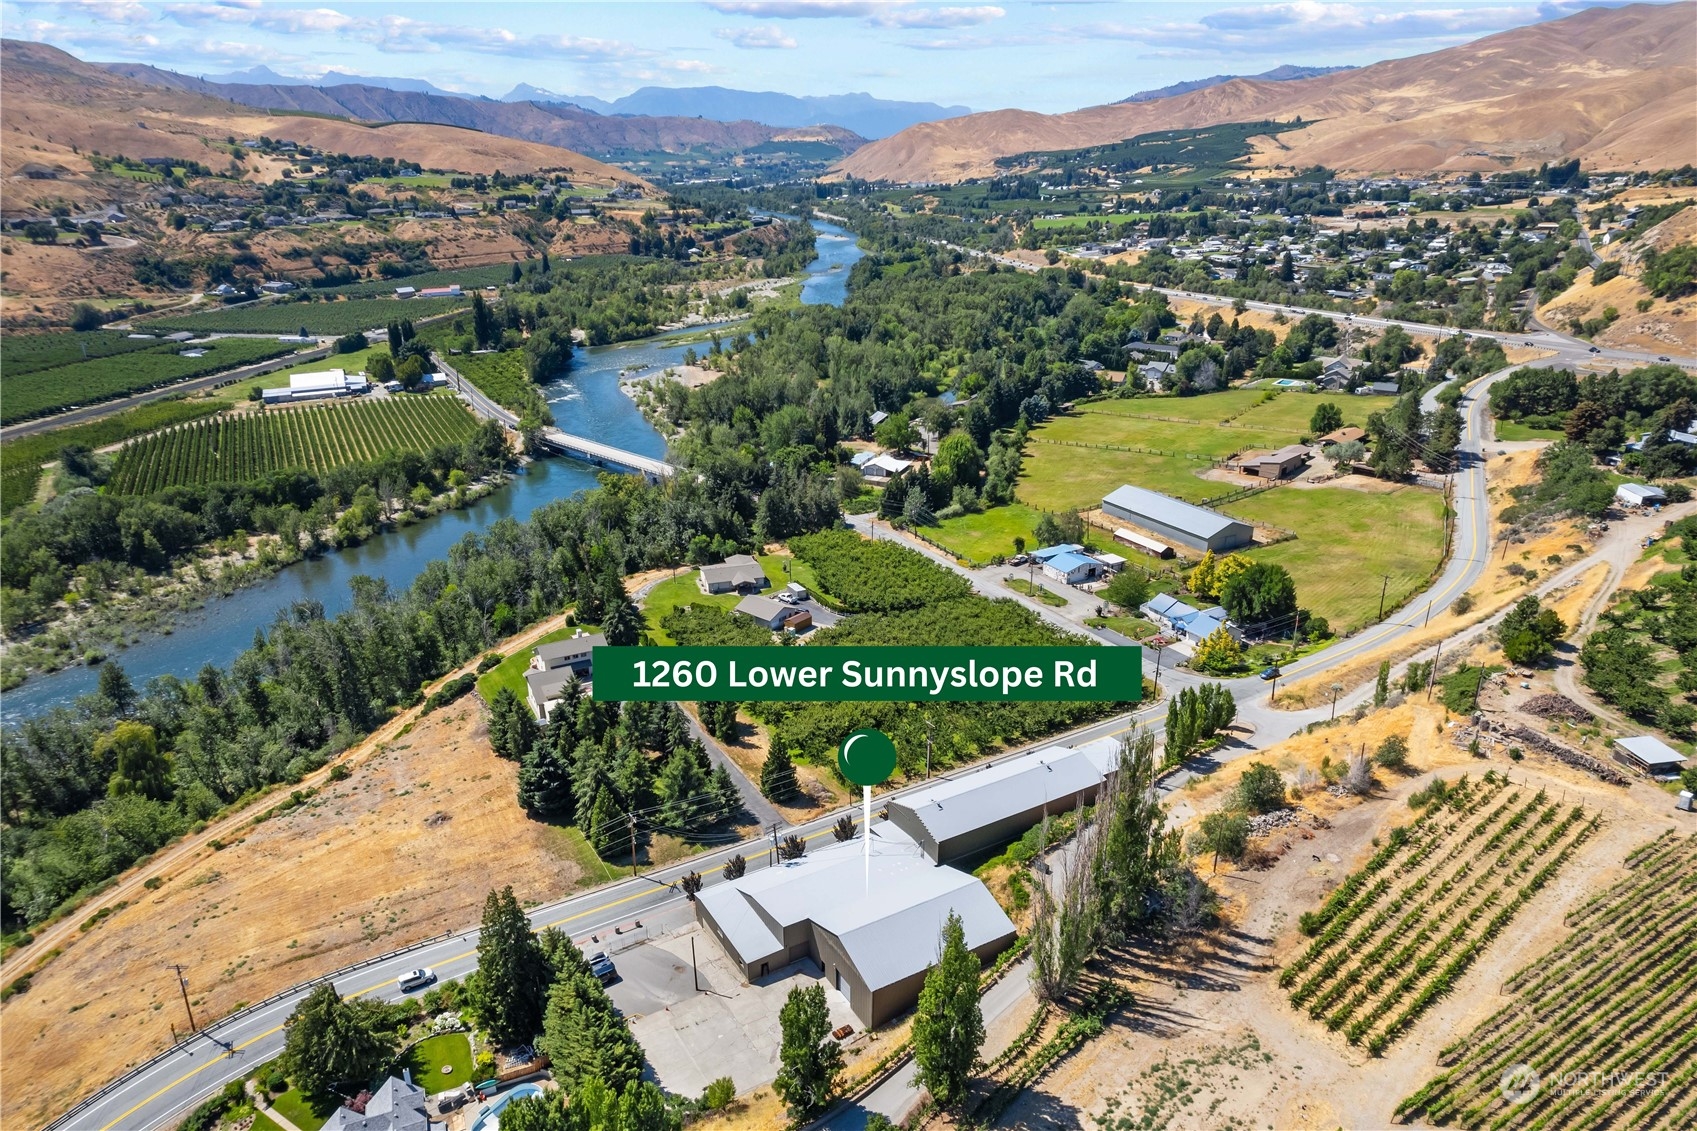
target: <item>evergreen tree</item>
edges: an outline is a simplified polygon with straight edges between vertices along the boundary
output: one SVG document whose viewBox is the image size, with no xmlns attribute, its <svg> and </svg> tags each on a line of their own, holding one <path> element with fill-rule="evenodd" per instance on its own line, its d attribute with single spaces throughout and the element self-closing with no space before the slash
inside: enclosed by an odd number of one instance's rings
<svg viewBox="0 0 1697 1131">
<path fill-rule="evenodd" d="M 601 858 L 609 858 L 626 846 L 629 827 L 626 815 L 620 811 L 609 788 L 602 787 L 595 793 L 588 822 L 581 827 L 591 845 Z"/>
<path fill-rule="evenodd" d="M 502 686 L 490 701 L 489 735 L 491 744 L 498 756 L 513 761 L 521 760 L 530 751 L 538 736 L 536 724 L 527 703 L 510 687 Z"/>
<path fill-rule="evenodd" d="M 709 786 L 714 800 L 715 823 L 733 818 L 742 808 L 741 794 L 728 766 L 721 764 L 714 768 Z"/>
<path fill-rule="evenodd" d="M 822 1111 L 833 1097 L 843 1063 L 842 1047 L 828 1039 L 831 1030 L 824 988 L 819 983 L 791 989 L 779 1017 L 781 1029 L 780 1070 L 773 1084 L 774 1092 L 785 1102 L 792 1119 L 802 1121 Z"/>
<path fill-rule="evenodd" d="M 530 813 L 542 819 L 557 819 L 571 816 L 573 808 L 572 776 L 569 756 L 561 753 L 556 745 L 545 736 L 532 747 L 522 762 L 518 780 L 518 801 Z"/>
<path fill-rule="evenodd" d="M 1387 702 L 1389 693 L 1390 661 L 1386 660 L 1380 663 L 1376 678 L 1374 694 L 1374 707 L 1383 707 Z"/>
<path fill-rule="evenodd" d="M 709 776 L 703 773 L 698 759 L 691 749 L 687 746 L 676 749 L 666 761 L 654 785 L 659 804 L 659 824 L 666 830 L 678 833 L 694 832 L 711 824 L 714 809 Z"/>
<path fill-rule="evenodd" d="M 537 1048 L 550 1057 L 555 1078 L 575 1098 L 580 1087 L 594 1080 L 619 1090 L 640 1078 L 644 1057 L 642 1049 L 597 978 L 585 971 L 572 970 L 562 973 L 549 990 L 541 1037 L 536 1042 Z"/>
<path fill-rule="evenodd" d="M 478 945 L 478 976 L 473 1008 L 479 1022 L 497 1044 L 516 1044 L 530 1041 L 541 1028 L 544 1004 L 553 970 L 514 895 L 510 885 L 499 892 L 492 891 L 486 899 Z"/>
<path fill-rule="evenodd" d="M 285 1023 L 284 1063 L 291 1080 L 300 1091 L 310 1097 L 327 1097 L 340 1084 L 355 1092 L 365 1086 L 394 1053 L 394 1045 L 381 1023 L 381 1008 L 377 1003 L 363 1000 L 345 1001 L 329 982 L 320 984 L 296 1007 Z"/>
<path fill-rule="evenodd" d="M 797 790 L 797 780 L 793 763 L 787 752 L 774 745 L 769 751 L 761 770 L 760 785 L 761 792 L 772 801 L 783 802 L 794 796 Z"/>
<path fill-rule="evenodd" d="M 134 687 L 123 667 L 115 662 L 109 661 L 101 665 L 97 681 L 97 694 L 112 715 L 127 716 L 133 710 L 137 697 Z"/>
<path fill-rule="evenodd" d="M 642 616 L 621 590 L 617 597 L 605 605 L 602 618 L 602 631 L 611 646 L 627 647 L 636 645 L 644 625 Z"/>
<path fill-rule="evenodd" d="M 941 931 L 941 953 L 937 964 L 928 971 L 918 1002 L 912 1029 L 912 1046 L 918 1069 L 917 1081 L 926 1088 L 941 1107 L 948 1108 L 963 1099 L 985 1034 L 979 995 L 980 960 L 966 945 L 962 921 L 952 909 Z"/>
</svg>

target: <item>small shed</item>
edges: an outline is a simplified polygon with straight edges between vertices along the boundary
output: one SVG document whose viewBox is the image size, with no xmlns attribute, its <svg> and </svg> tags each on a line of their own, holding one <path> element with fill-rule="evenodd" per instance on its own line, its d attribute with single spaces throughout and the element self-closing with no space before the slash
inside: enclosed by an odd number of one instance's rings
<svg viewBox="0 0 1697 1131">
<path fill-rule="evenodd" d="M 1632 767 L 1653 775 L 1677 773 L 1685 761 L 1685 757 L 1661 740 L 1649 735 L 1642 735 L 1616 739 L 1616 759 Z"/>
<path fill-rule="evenodd" d="M 1615 501 L 1623 506 L 1638 508 L 1663 505 L 1667 502 L 1665 492 L 1659 487 L 1643 484 L 1623 483 L 1618 486 L 1615 493 Z"/>
</svg>

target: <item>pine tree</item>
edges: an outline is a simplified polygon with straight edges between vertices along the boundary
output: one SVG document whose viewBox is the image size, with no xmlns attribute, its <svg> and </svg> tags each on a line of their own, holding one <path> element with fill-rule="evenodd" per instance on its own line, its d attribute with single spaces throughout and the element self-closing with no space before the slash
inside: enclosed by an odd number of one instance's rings
<svg viewBox="0 0 1697 1131">
<path fill-rule="evenodd" d="M 536 741 L 537 729 L 529 708 L 511 687 L 502 686 L 490 700 L 489 736 L 491 745 L 498 756 L 513 761 L 521 760 Z"/>
<path fill-rule="evenodd" d="M 554 1078 L 576 1099 L 579 1088 L 595 1080 L 619 1091 L 640 1077 L 644 1058 L 642 1049 L 597 979 L 586 971 L 570 970 L 561 974 L 549 991 L 537 1048 L 550 1057 Z"/>
<path fill-rule="evenodd" d="M 960 915 L 951 910 L 941 931 L 941 952 L 937 964 L 927 973 L 912 1026 L 912 1043 L 920 1084 L 928 1089 L 938 1104 L 946 1109 L 963 1099 L 985 1034 L 978 987 L 981 965 L 977 956 L 967 947 Z"/>
<path fill-rule="evenodd" d="M 791 989 L 779 1017 L 781 1029 L 780 1070 L 773 1084 L 774 1091 L 785 1103 L 792 1118 L 800 1121 L 824 1109 L 834 1095 L 837 1079 L 844 1067 L 841 1046 L 829 1040 L 830 1024 L 824 988 L 819 983 Z"/>
<path fill-rule="evenodd" d="M 760 782 L 761 792 L 770 800 L 782 802 L 794 796 L 798 787 L 793 763 L 787 752 L 775 745 L 770 750 L 762 767 Z"/>
<path fill-rule="evenodd" d="M 1374 707 L 1382 707 L 1387 703 L 1389 691 L 1390 661 L 1386 660 L 1381 663 L 1378 669 L 1374 694 Z"/>
<path fill-rule="evenodd" d="M 710 823 L 712 804 L 709 779 L 701 770 L 699 762 L 690 748 L 686 746 L 678 749 L 668 758 L 654 784 L 659 803 L 659 824 L 668 831 L 683 833 L 696 831 Z"/>
<path fill-rule="evenodd" d="M 479 1022 L 498 1044 L 515 1044 L 531 1040 L 541 1028 L 544 1005 L 553 971 L 509 885 L 486 899 L 478 946 L 478 975 L 473 1006 Z"/>
<path fill-rule="evenodd" d="M 568 756 L 561 754 L 556 746 L 545 737 L 537 742 L 523 760 L 518 779 L 518 800 L 526 810 L 537 817 L 551 819 L 570 816 L 573 808 L 571 763 Z"/>
<path fill-rule="evenodd" d="M 610 789 L 603 787 L 596 791 L 587 824 L 581 826 L 592 847 L 602 859 L 612 856 L 623 847 L 628 833 L 628 823 L 625 815 L 619 811 Z"/>
<path fill-rule="evenodd" d="M 366 1000 L 344 1000 L 328 982 L 320 984 L 296 1007 L 285 1023 L 284 1062 L 292 1081 L 302 1093 L 314 1097 L 328 1096 L 336 1086 L 344 1084 L 359 1088 L 395 1053 L 393 1043 L 381 1025 L 379 1006 Z"/>
<path fill-rule="evenodd" d="M 614 599 L 605 603 L 602 619 L 602 630 L 608 644 L 612 646 L 629 647 L 637 644 L 644 623 L 641 615 L 622 591 Z"/>
<path fill-rule="evenodd" d="M 733 818 L 742 808 L 741 793 L 728 766 L 721 764 L 714 768 L 709 788 L 714 798 L 715 823 Z"/>
</svg>

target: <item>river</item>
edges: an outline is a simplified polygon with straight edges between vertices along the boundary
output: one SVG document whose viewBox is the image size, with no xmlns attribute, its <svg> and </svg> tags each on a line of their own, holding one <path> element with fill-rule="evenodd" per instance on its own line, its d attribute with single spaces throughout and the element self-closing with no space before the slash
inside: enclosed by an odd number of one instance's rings
<svg viewBox="0 0 1697 1131">
<path fill-rule="evenodd" d="M 332 616 L 351 605 L 350 578 L 360 575 L 382 578 L 395 590 L 405 588 L 429 561 L 443 557 L 464 534 L 480 532 L 505 516 L 525 521 L 537 507 L 595 486 L 596 469 L 571 459 L 550 458 L 530 463 L 510 484 L 474 504 L 371 539 L 364 544 L 288 566 L 269 579 L 226 596 L 210 598 L 201 609 L 180 616 L 169 633 L 150 633 L 112 656 L 137 686 L 166 673 L 188 678 L 209 662 L 224 667 L 253 642 L 255 631 L 269 628 L 279 611 L 300 600 L 318 600 Z M 560 428 L 648 456 L 664 457 L 666 444 L 619 386 L 619 371 L 639 366 L 647 370 L 681 364 L 688 344 L 677 340 L 700 333 L 698 328 L 577 352 L 570 373 L 542 387 Z M 850 268 L 862 255 L 851 232 L 816 219 L 817 257 L 808 267 L 800 298 L 804 304 L 840 305 L 846 297 Z M 98 670 L 80 665 L 33 677 L 0 698 L 0 713 L 9 723 L 66 703 L 94 689 Z"/>
</svg>

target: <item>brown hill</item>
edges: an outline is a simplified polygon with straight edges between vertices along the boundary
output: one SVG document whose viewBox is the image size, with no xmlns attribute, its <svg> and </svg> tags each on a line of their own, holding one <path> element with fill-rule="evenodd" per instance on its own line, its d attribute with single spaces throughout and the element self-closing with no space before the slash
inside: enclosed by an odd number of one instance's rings
<svg viewBox="0 0 1697 1131">
<path fill-rule="evenodd" d="M 1253 164 L 1318 165 L 1354 172 L 1492 171 L 1578 156 L 1588 167 L 1657 169 L 1697 163 L 1697 6 L 1687 3 L 1588 9 L 1564 19 L 1511 30 L 1447 50 L 1304 80 L 1278 82 L 1238 79 L 1183 95 L 1143 103 L 1100 106 L 1054 116 L 1010 109 L 917 125 L 857 150 L 834 167 L 836 174 L 885 181 L 955 181 L 994 174 L 996 157 L 1111 143 L 1151 131 L 1234 122 L 1301 119 L 1312 124 L 1278 136 L 1278 145 L 1256 155 Z"/>
<path fill-rule="evenodd" d="M 697 148 L 732 150 L 751 148 L 769 141 L 825 140 L 847 153 L 865 143 L 865 139 L 841 127 L 825 125 L 798 129 L 772 126 L 752 121 L 724 122 L 700 117 L 600 115 L 563 103 L 511 102 L 444 96 L 356 84 L 320 86 L 214 83 L 141 64 L 104 64 L 105 69 L 143 83 L 234 101 L 250 107 L 339 115 L 374 122 L 425 122 L 462 126 L 498 135 L 604 154 L 622 152 L 682 152 Z"/>
<path fill-rule="evenodd" d="M 90 64 L 43 44 L 6 40 L 0 43 L 0 95 L 6 110 L 0 125 L 0 175 L 13 179 L 25 165 L 57 166 L 67 175 L 56 181 L 10 180 L 8 187 L 8 212 L 21 194 L 81 199 L 76 178 L 91 168 L 83 155 L 93 151 L 137 157 L 171 157 L 221 164 L 224 139 L 267 136 L 341 153 L 412 160 L 428 167 L 475 173 L 561 170 L 577 182 L 595 185 L 629 184 L 647 188 L 642 179 L 569 149 L 441 124 L 402 122 L 372 124 L 300 113 L 276 114 L 195 92 L 148 85 Z"/>
</svg>

